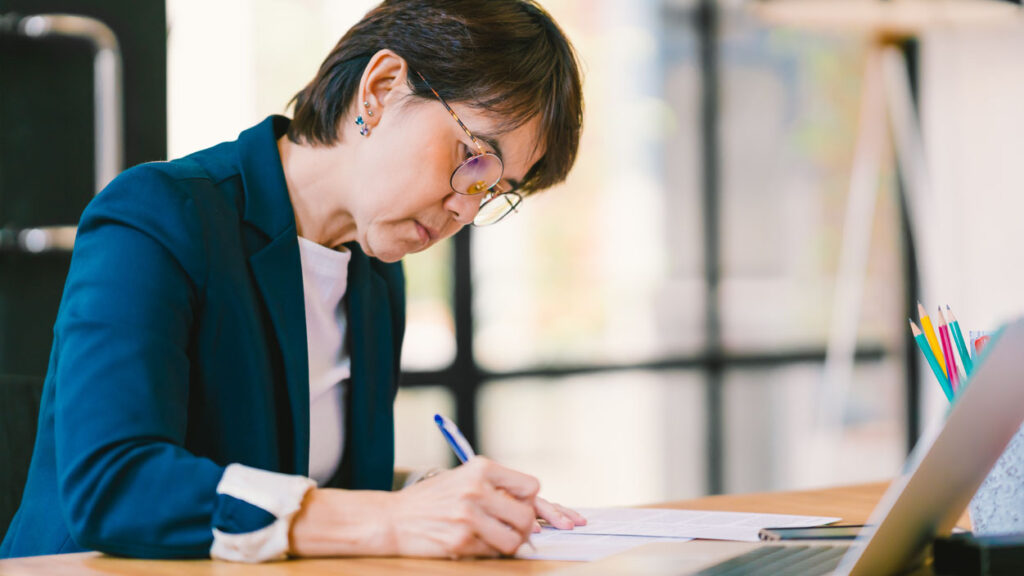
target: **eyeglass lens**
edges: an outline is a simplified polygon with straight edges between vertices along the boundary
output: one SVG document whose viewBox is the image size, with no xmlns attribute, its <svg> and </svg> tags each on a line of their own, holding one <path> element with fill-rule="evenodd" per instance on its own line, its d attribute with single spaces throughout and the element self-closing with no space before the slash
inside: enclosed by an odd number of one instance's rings
<svg viewBox="0 0 1024 576">
<path fill-rule="evenodd" d="M 451 179 L 451 186 L 457 193 L 473 195 L 487 191 L 499 181 L 503 172 L 503 166 L 501 160 L 496 155 L 485 153 L 470 158 L 463 162 L 453 173 Z"/>
<path fill-rule="evenodd" d="M 521 201 L 521 197 L 514 192 L 510 192 L 487 198 L 481 205 L 473 223 L 477 226 L 484 226 L 496 223 L 517 207 Z"/>
</svg>

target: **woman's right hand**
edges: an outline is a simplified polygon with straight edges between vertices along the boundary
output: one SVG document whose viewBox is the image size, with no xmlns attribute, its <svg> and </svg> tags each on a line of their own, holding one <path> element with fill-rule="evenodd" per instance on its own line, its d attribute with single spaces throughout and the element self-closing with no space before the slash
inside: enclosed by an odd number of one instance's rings
<svg viewBox="0 0 1024 576">
<path fill-rule="evenodd" d="M 391 511 L 394 540 L 398 556 L 456 557 L 512 555 L 529 537 L 535 518 L 534 502 L 539 489 L 539 482 L 533 477 L 502 466 L 482 457 L 475 457 L 464 465 L 423 481 L 394 494 L 395 498 Z"/>
<path fill-rule="evenodd" d="M 296 556 L 396 555 L 405 556 L 457 558 L 463 557 L 511 555 L 528 539 L 536 516 L 534 504 L 539 488 L 536 478 L 499 465 L 483 457 L 475 457 L 466 464 L 423 481 L 398 492 L 354 491 L 331 489 L 314 489 L 309 492 L 292 524 L 289 536 L 289 554 Z"/>
</svg>

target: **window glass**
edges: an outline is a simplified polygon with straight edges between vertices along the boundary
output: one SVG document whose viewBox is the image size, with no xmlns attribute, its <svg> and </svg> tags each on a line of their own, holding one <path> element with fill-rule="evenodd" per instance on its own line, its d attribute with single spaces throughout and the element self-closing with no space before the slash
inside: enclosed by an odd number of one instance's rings
<svg viewBox="0 0 1024 576">
<path fill-rule="evenodd" d="M 395 401 L 395 466 L 412 468 L 447 467 L 451 465 L 451 451 L 434 423 L 433 416 L 438 413 L 453 416 L 455 403 L 453 395 L 447 388 L 440 386 L 424 386 L 413 388 L 400 388 Z"/>
<path fill-rule="evenodd" d="M 407 321 L 401 368 L 412 371 L 442 370 L 453 362 L 455 355 L 454 321 L 452 308 L 453 288 L 453 240 L 448 239 L 426 251 L 408 256 L 403 260 L 406 277 L 407 311 Z"/>
<path fill-rule="evenodd" d="M 828 338 L 857 135 L 866 47 L 864 38 L 765 28 L 743 10 L 724 11 L 721 41 L 721 88 L 720 93 L 722 256 L 722 337 L 726 348 L 737 351 L 772 351 L 823 347 Z M 899 347 L 907 324 L 901 321 L 904 297 L 900 216 L 892 161 L 884 161 L 882 176 L 873 192 L 878 198 L 871 221 L 864 222 L 870 244 L 858 326 L 860 341 Z"/>
<path fill-rule="evenodd" d="M 533 474 L 540 480 L 544 498 L 569 505 L 599 506 L 637 504 L 700 496 L 705 491 L 706 432 L 704 381 L 699 373 L 679 371 L 647 372 L 637 371 L 579 375 L 570 377 L 505 380 L 487 383 L 480 392 L 478 409 L 479 451 L 503 464 Z"/>
<path fill-rule="evenodd" d="M 696 352 L 704 342 L 698 170 L 696 166 L 697 92 L 692 30 L 684 27 L 665 35 L 659 2 L 585 2 L 555 1 L 544 4 L 572 38 L 582 61 L 585 77 L 586 119 L 578 160 L 566 183 L 525 200 L 519 212 L 494 227 L 474 231 L 475 351 L 479 362 L 489 370 L 508 370 L 541 364 L 593 364 L 633 362 Z M 678 62 L 667 72 L 665 62 L 678 56 Z"/>
<path fill-rule="evenodd" d="M 857 364 L 852 376 L 842 423 L 828 422 L 823 426 L 818 422 L 822 369 L 821 364 L 797 364 L 771 369 L 729 370 L 724 378 L 725 432 L 724 437 L 725 487 L 727 492 L 756 492 L 794 489 L 887 480 L 898 474 L 907 452 L 905 423 L 904 374 L 899 361 L 891 360 Z"/>
</svg>

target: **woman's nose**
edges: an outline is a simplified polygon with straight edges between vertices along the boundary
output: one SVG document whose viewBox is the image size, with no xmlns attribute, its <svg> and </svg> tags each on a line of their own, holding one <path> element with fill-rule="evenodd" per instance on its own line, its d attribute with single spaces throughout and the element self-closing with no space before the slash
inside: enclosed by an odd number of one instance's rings
<svg viewBox="0 0 1024 576">
<path fill-rule="evenodd" d="M 474 219 L 479 210 L 481 201 L 485 193 L 473 195 L 458 194 L 452 191 L 446 198 L 444 202 L 444 207 L 452 214 L 454 219 L 462 225 L 470 224 Z"/>
</svg>

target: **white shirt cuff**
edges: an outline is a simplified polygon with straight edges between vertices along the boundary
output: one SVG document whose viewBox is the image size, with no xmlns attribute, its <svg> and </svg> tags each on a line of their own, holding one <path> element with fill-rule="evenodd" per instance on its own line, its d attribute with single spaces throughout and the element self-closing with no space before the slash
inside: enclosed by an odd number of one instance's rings
<svg viewBox="0 0 1024 576">
<path fill-rule="evenodd" d="M 235 463 L 227 466 L 215 492 L 239 499 L 265 510 L 277 518 L 274 522 L 256 531 L 237 534 L 225 533 L 213 528 L 214 541 L 210 551 L 211 558 L 239 562 L 253 563 L 286 558 L 289 546 L 288 537 L 292 520 L 301 507 L 302 502 L 308 490 L 316 487 L 316 483 L 310 478 L 267 471 Z"/>
</svg>

